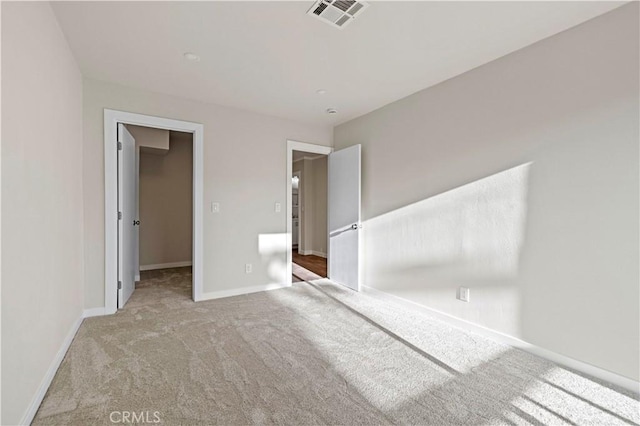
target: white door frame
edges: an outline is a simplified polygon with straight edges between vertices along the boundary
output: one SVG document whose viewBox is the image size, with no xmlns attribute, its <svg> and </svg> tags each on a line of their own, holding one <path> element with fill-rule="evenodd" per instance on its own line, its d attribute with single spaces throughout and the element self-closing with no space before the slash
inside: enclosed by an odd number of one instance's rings
<svg viewBox="0 0 640 426">
<path fill-rule="evenodd" d="M 105 314 L 114 314 L 117 310 L 117 294 L 118 216 L 117 153 L 117 124 L 121 123 L 191 133 L 193 134 L 193 196 L 192 265 L 192 297 L 194 301 L 201 300 L 203 291 L 202 273 L 203 267 L 203 124 L 170 119 L 120 111 L 104 109 L 104 145 L 105 167 Z"/>
<path fill-rule="evenodd" d="M 300 151 L 319 154 L 328 155 L 333 152 L 333 148 L 326 146 L 307 143 L 291 140 L 287 140 L 287 171 L 286 176 L 287 180 L 286 184 L 287 192 L 287 223 L 286 227 L 287 233 L 287 275 L 286 282 L 289 286 L 292 285 L 292 199 L 293 155 L 293 151 Z M 301 207 L 299 200 L 299 202 L 299 215 Z"/>
</svg>

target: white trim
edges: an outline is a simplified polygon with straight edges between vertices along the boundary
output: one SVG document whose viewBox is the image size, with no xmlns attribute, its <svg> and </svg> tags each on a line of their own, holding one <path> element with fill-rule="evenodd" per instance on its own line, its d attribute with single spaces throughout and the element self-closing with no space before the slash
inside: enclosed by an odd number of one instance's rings
<svg viewBox="0 0 640 426">
<path fill-rule="evenodd" d="M 83 318 L 86 318 L 98 316 L 102 316 L 106 315 L 106 312 L 104 307 L 96 307 L 98 308 L 93 308 L 85 309 L 83 312 Z"/>
<path fill-rule="evenodd" d="M 525 351 L 558 364 L 586 374 L 613 384 L 633 392 L 640 394 L 640 383 L 634 380 L 604 369 L 543 348 L 514 337 L 472 322 L 467 321 L 409 300 L 374 288 L 362 285 L 362 289 L 369 294 L 377 298 L 401 304 L 405 307 L 423 314 L 426 313 L 453 326 L 470 331 L 490 339 Z"/>
<path fill-rule="evenodd" d="M 299 250 L 299 254 L 302 255 L 313 255 L 325 258 L 327 258 L 327 253 L 319 252 L 321 251 L 307 250 Z"/>
<path fill-rule="evenodd" d="M 158 264 L 140 265 L 140 271 L 154 270 L 161 269 L 174 268 L 192 266 L 192 261 L 183 261 L 181 262 L 177 262 Z"/>
<path fill-rule="evenodd" d="M 29 425 L 33 420 L 55 375 L 75 336 L 83 320 L 83 315 L 81 314 L 72 325 L 56 355 L 50 365 L 38 388 L 38 389 L 20 422 L 21 425 Z"/>
<path fill-rule="evenodd" d="M 201 300 L 203 291 L 203 171 L 203 124 L 113 110 L 104 109 L 104 145 L 105 167 L 105 315 L 117 312 L 117 231 L 118 224 L 117 215 L 117 151 L 114 144 L 117 139 L 117 123 L 123 123 L 191 133 L 193 134 L 193 263 L 192 278 L 193 282 L 192 297 L 194 301 Z"/>
<path fill-rule="evenodd" d="M 328 146 L 319 145 L 306 143 L 292 140 L 287 140 L 287 162 L 286 185 L 287 207 L 286 211 L 287 215 L 286 223 L 287 241 L 287 273 L 286 284 L 290 286 L 292 282 L 292 198 L 293 156 L 293 151 L 301 151 L 323 155 L 327 155 L 333 152 L 333 148 Z M 299 210 L 301 208 L 299 201 Z"/>
<path fill-rule="evenodd" d="M 293 284 L 290 283 L 275 283 L 266 285 L 249 287 L 234 289 L 225 290 L 203 293 L 201 300 L 209 300 L 229 297 L 242 295 L 265 291 L 274 290 L 289 287 Z"/>
<path fill-rule="evenodd" d="M 134 280 L 135 282 L 139 282 L 141 279 L 140 275 L 139 270 L 138 271 L 135 275 Z"/>
</svg>

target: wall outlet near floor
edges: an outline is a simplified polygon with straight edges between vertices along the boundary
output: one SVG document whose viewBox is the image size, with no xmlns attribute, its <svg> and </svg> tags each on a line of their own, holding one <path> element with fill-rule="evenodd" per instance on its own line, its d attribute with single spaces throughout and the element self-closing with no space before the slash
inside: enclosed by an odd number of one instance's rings
<svg viewBox="0 0 640 426">
<path fill-rule="evenodd" d="M 470 292 L 469 288 L 464 287 L 460 287 L 458 290 L 458 299 L 465 302 L 469 302 L 470 300 Z"/>
<path fill-rule="evenodd" d="M 248 273 L 252 273 L 252 264 L 248 263 L 245 266 L 245 273 L 250 274 Z"/>
</svg>

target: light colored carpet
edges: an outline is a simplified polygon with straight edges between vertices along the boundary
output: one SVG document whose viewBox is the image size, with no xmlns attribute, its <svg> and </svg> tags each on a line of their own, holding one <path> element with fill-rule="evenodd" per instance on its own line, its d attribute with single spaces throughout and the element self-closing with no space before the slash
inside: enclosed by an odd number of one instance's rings
<svg viewBox="0 0 640 426">
<path fill-rule="evenodd" d="M 623 391 L 616 391 L 536 357 L 364 295 L 355 293 L 324 281 L 296 284 L 290 288 L 193 304 L 190 298 L 190 274 L 184 269 L 158 271 L 137 288 L 125 309 L 112 316 L 85 319 L 37 414 L 34 424 L 79 425 L 110 424 L 111 412 L 149 412 L 148 419 L 171 425 L 318 424 L 355 425 L 401 424 L 431 425 L 564 424 L 593 425 L 640 424 L 639 401 Z"/>
</svg>

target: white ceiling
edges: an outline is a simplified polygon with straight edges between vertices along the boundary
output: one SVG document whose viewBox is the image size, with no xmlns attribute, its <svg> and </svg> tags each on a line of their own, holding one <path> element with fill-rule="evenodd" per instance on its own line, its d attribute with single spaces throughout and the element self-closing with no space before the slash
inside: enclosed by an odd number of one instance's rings
<svg viewBox="0 0 640 426">
<path fill-rule="evenodd" d="M 620 6 L 625 2 L 574 1 L 570 2 L 374 2 L 351 24 L 341 31 L 305 14 L 314 2 L 115 2 L 53 2 L 53 8 L 84 75 L 91 78 L 320 125 L 334 125 L 351 119 L 507 54 Z M 201 56 L 201 62 L 188 62 L 182 55 L 192 51 Z M 329 107 L 337 107 L 339 114 L 329 115 L 324 112 Z M 326 95 L 317 95 L 317 89 L 327 89 Z"/>
</svg>

